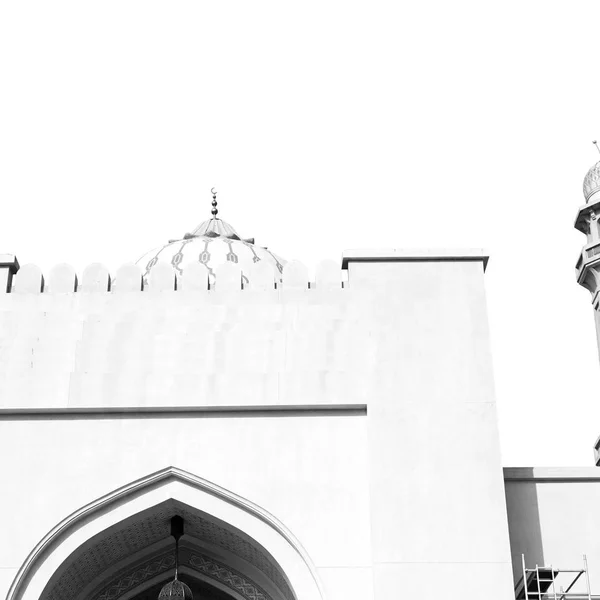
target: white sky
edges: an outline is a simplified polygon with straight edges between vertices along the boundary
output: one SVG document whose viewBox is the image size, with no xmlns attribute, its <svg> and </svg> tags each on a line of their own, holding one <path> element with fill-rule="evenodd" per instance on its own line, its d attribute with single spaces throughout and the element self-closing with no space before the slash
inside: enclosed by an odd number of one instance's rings
<svg viewBox="0 0 600 600">
<path fill-rule="evenodd" d="M 181 236 L 210 215 L 210 187 L 218 187 L 220 215 L 244 236 L 252 236 L 287 259 L 297 258 L 312 266 L 321 258 L 339 259 L 344 249 L 362 247 L 485 247 L 492 256 L 486 276 L 504 465 L 593 465 L 593 443 L 600 432 L 599 368 L 590 295 L 575 283 L 574 266 L 585 237 L 571 226 L 583 198 L 580 185 L 588 168 L 599 158 L 590 140 L 600 138 L 599 1 L 489 2 L 327 0 L 295 2 L 106 0 L 102 2 L 24 1 L 0 2 L 0 251 L 15 253 L 22 264 L 35 261 L 45 270 L 64 260 L 80 270 L 97 260 L 113 269 L 172 237 Z"/>
</svg>

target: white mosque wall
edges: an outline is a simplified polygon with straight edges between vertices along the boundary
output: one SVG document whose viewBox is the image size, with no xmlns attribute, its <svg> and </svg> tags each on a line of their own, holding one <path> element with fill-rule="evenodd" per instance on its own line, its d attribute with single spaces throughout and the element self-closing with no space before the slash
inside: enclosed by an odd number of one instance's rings
<svg viewBox="0 0 600 600">
<path fill-rule="evenodd" d="M 592 593 L 597 593 L 600 576 L 600 539 L 597 533 L 600 529 L 600 473 L 597 467 L 557 468 L 537 468 L 504 468 L 513 568 L 516 582 L 522 577 L 522 555 L 524 554 L 527 567 L 550 566 L 559 569 L 581 569 L 583 565 L 583 554 L 587 557 Z M 587 595 L 585 578 L 581 577 L 573 591 Z"/>
<path fill-rule="evenodd" d="M 120 418 L 48 419 L 2 421 L 0 451 L 3 457 L 12 453 L 16 439 L 27 439 L 26 448 L 6 466 L 3 475 L 9 481 L 20 481 L 1 501 L 12 516 L 4 526 L 0 546 L 0 572 L 10 571 L 12 575 L 43 536 L 69 514 L 106 493 L 170 465 L 175 465 L 250 500 L 277 517 L 297 537 L 315 566 L 328 598 L 370 598 L 357 593 L 370 588 L 370 546 L 367 473 L 367 436 L 365 416 L 302 416 L 238 415 L 229 416 L 189 415 Z M 342 596 L 337 590 L 337 579 L 341 572 L 358 586 L 353 596 Z M 6 581 L 2 594 L 6 594 L 10 581 Z"/>
<path fill-rule="evenodd" d="M 338 271 L 336 289 L 325 272 L 309 289 L 305 266 L 291 262 L 285 267 L 283 283 L 276 290 L 270 273 L 271 289 L 261 288 L 260 277 L 251 279 L 252 284 L 242 291 L 239 269 L 221 269 L 217 285 L 212 290 L 173 290 L 174 270 L 158 269 L 143 293 L 139 267 L 130 263 L 119 269 L 113 291 L 98 291 L 98 281 L 107 286 L 111 278 L 99 264 L 85 270 L 81 285 L 92 292 L 73 292 L 77 279 L 74 270 L 64 264 L 52 269 L 46 281 L 37 266 L 25 265 L 15 279 L 14 293 L 0 295 L 0 353 L 0 410 L 116 409 L 264 407 L 318 405 L 364 405 L 369 392 L 365 373 L 374 370 L 375 353 L 368 317 L 369 304 L 360 294 L 342 288 Z M 170 280 L 172 289 L 166 292 L 164 284 Z"/>
<path fill-rule="evenodd" d="M 314 562 L 328 600 L 363 600 L 415 595 L 426 599 L 439 597 L 440 587 L 453 598 L 489 597 L 506 599 L 512 595 L 512 574 L 483 284 L 483 254 L 406 254 L 387 252 L 346 254 L 344 272 L 328 264 L 317 269 L 316 285 L 309 285 L 307 270 L 299 263 L 287 263 L 281 284 L 263 269 L 243 289 L 238 270 L 219 271 L 212 282 L 196 271 L 186 283 L 163 268 L 146 284 L 134 264 L 118 270 L 112 282 L 102 265 L 89 266 L 78 281 L 73 270 L 63 266 L 46 274 L 26 265 L 15 277 L 12 293 L 0 295 L 0 454 L 14 457 L 6 464 L 5 480 L 18 482 L 0 501 L 11 518 L 0 544 L 0 584 L 6 587 L 29 551 L 47 531 L 70 512 L 117 487 L 169 465 L 184 469 L 239 494 L 274 514 L 296 535 Z"/>
<path fill-rule="evenodd" d="M 507 599 L 513 595 L 506 509 L 504 497 L 483 276 L 484 255 L 473 253 L 459 255 L 423 254 L 419 257 L 398 251 L 344 254 L 348 265 L 348 285 L 351 290 L 370 289 L 378 321 L 395 335 L 378 339 L 381 375 L 375 379 L 368 404 L 370 496 L 373 549 L 374 589 L 376 598 L 398 597 L 400 581 L 402 595 L 430 598 L 447 593 L 452 598 L 486 597 Z"/>
<path fill-rule="evenodd" d="M 20 268 L 14 277 L 9 277 L 12 265 L 9 255 L 0 255 L 0 293 L 7 291 L 17 294 L 89 292 L 135 292 L 140 291 L 163 292 L 178 290 L 193 291 L 219 290 L 228 292 L 241 290 L 266 291 L 276 289 L 300 290 L 313 289 L 338 289 L 342 287 L 347 271 L 340 270 L 334 261 L 326 260 L 319 263 L 315 271 L 314 281 L 310 282 L 307 266 L 298 261 L 290 261 L 283 267 L 281 275 L 267 262 L 254 263 L 247 271 L 236 263 L 226 263 L 211 269 L 200 263 L 191 263 L 181 275 L 171 263 L 159 262 L 152 267 L 148 276 L 144 278 L 142 269 L 135 263 L 126 263 L 118 268 L 113 278 L 101 263 L 92 263 L 85 268 L 80 281 L 73 267 L 65 263 L 55 265 L 45 277 L 38 265 L 27 264 Z"/>
</svg>

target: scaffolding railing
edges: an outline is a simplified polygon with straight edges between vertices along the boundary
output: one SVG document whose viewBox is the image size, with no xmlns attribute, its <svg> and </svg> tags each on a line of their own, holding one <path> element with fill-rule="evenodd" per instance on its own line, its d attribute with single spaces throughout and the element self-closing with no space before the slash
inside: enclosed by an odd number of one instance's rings
<svg viewBox="0 0 600 600">
<path fill-rule="evenodd" d="M 522 553 L 522 577 L 515 587 L 515 595 L 517 600 L 600 600 L 600 595 L 592 595 L 590 585 L 587 557 L 583 554 L 583 569 L 561 569 L 551 566 L 540 566 L 536 563 L 535 568 L 526 568 L 525 555 Z M 582 576 L 585 583 L 585 589 L 579 589 L 575 587 L 577 582 L 581 580 Z"/>
</svg>

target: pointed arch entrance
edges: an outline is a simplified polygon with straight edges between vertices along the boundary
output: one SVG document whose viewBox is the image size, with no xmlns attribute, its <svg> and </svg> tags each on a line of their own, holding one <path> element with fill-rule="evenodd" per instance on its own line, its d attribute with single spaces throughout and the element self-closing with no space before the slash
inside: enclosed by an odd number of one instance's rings
<svg viewBox="0 0 600 600">
<path fill-rule="evenodd" d="M 45 536 L 31 553 L 18 572 L 6 600 L 145 600 L 156 597 L 153 592 L 173 576 L 174 546 L 169 527 L 171 517 L 177 514 L 183 517 L 186 524 L 185 534 L 180 541 L 181 578 L 210 600 L 324 600 L 315 570 L 305 551 L 288 529 L 272 515 L 250 502 L 214 484 L 174 467 L 169 467 L 117 490 L 76 511 Z"/>
</svg>

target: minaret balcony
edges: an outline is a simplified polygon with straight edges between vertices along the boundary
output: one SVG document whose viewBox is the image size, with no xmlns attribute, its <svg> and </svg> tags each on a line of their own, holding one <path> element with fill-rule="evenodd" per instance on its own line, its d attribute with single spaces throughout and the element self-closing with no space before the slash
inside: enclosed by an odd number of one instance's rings
<svg viewBox="0 0 600 600">
<path fill-rule="evenodd" d="M 597 282 L 600 275 L 600 241 L 596 241 L 583 247 L 576 264 L 576 270 L 577 282 L 588 290 L 594 295 L 598 290 Z"/>
<path fill-rule="evenodd" d="M 600 192 L 590 199 L 593 200 L 587 204 L 580 207 L 574 225 L 576 229 L 587 235 L 590 235 L 590 220 L 592 213 L 600 215 Z"/>
</svg>

